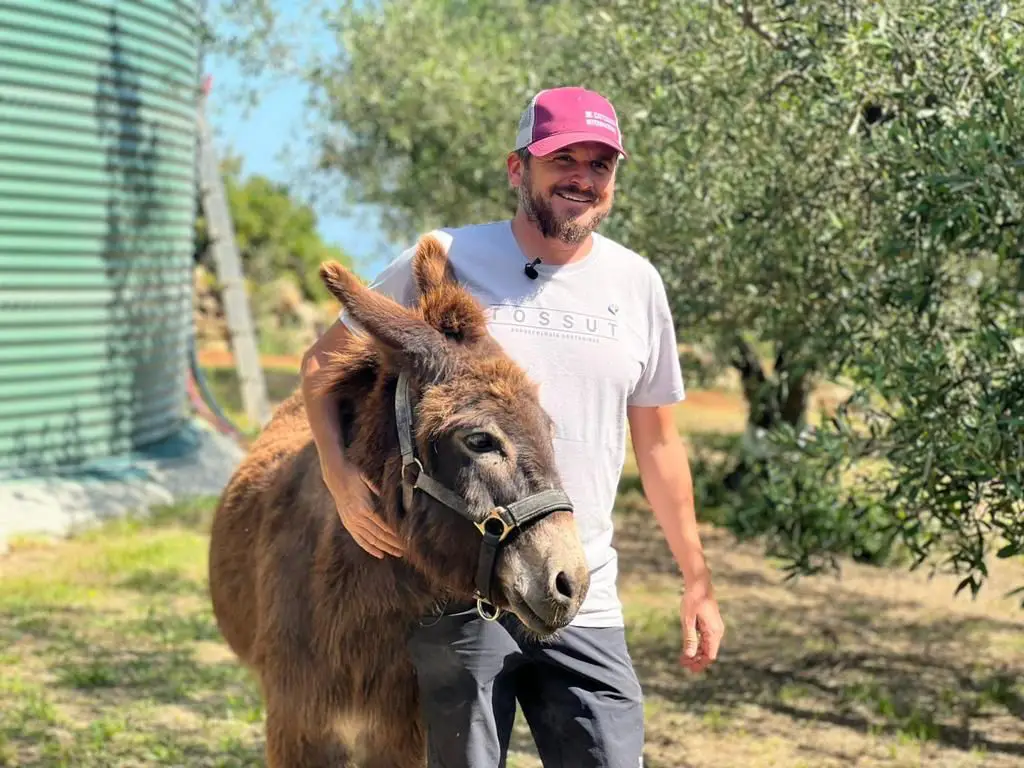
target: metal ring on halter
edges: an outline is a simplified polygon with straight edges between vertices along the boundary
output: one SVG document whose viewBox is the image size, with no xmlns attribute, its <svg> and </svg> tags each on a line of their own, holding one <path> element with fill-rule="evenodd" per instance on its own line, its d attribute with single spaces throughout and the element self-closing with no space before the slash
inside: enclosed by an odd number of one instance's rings
<svg viewBox="0 0 1024 768">
<path fill-rule="evenodd" d="M 424 469 L 418 458 L 413 457 L 404 464 L 401 471 L 403 481 L 411 485 L 415 485 L 416 481 L 421 473 L 423 473 Z M 416 469 L 416 476 L 411 480 L 408 478 L 407 473 L 414 465 Z"/>
<path fill-rule="evenodd" d="M 489 533 L 493 536 L 497 537 L 497 542 L 502 542 L 509 534 L 513 530 L 513 526 L 508 524 L 501 516 L 498 509 L 493 509 L 483 521 L 473 523 L 482 534 L 486 535 Z M 490 530 L 492 521 L 500 524 L 500 530 L 496 531 Z"/>
<path fill-rule="evenodd" d="M 486 621 L 496 621 L 501 614 L 501 609 L 489 603 L 482 598 L 477 598 L 477 610 L 479 615 Z M 493 614 L 488 615 L 484 609 L 485 604 L 490 605 L 493 609 Z"/>
</svg>

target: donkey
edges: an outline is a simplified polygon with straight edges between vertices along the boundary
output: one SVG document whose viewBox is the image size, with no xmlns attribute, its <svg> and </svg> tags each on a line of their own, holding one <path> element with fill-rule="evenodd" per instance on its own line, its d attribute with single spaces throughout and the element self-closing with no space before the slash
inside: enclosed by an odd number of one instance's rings
<svg viewBox="0 0 1024 768">
<path fill-rule="evenodd" d="M 517 630 L 541 642 L 573 620 L 589 588 L 589 576 L 570 501 L 561 487 L 552 447 L 552 427 L 534 384 L 487 332 L 484 310 L 456 280 L 440 241 L 429 235 L 419 240 L 412 264 L 419 305 L 411 309 L 368 289 L 338 263 L 321 264 L 320 277 L 362 329 L 328 365 L 325 387 L 339 395 L 344 452 L 370 490 L 351 488 L 351 504 L 369 498 L 379 514 L 407 541 L 404 557 L 376 559 L 357 546 L 340 522 L 334 500 L 326 488 L 299 390 L 279 406 L 224 490 L 212 524 L 208 580 L 217 624 L 230 649 L 258 676 L 266 706 L 266 758 L 270 768 L 320 766 L 423 766 L 425 748 L 416 675 L 405 646 L 409 630 L 443 600 L 474 601 L 482 617 L 494 621 L 503 610 L 518 618 Z"/>
</svg>

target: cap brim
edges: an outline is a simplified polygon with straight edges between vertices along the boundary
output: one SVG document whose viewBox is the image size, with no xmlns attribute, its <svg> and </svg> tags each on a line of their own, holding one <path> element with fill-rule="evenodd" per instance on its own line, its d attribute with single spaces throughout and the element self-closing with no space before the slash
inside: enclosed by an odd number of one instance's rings
<svg viewBox="0 0 1024 768">
<path fill-rule="evenodd" d="M 548 155 L 571 144 L 587 142 L 595 142 L 603 144 L 615 150 L 623 156 L 627 157 L 625 150 L 616 142 L 609 139 L 607 133 L 600 133 L 583 131 L 567 132 L 552 135 L 539 140 L 528 145 L 529 152 L 536 156 Z"/>
</svg>

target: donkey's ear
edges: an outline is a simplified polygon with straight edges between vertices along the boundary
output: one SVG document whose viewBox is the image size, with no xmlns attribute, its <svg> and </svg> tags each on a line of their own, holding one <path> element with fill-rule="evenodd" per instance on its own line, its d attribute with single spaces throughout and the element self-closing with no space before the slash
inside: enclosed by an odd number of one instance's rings
<svg viewBox="0 0 1024 768">
<path fill-rule="evenodd" d="M 412 261 L 412 269 L 414 277 L 420 296 L 424 296 L 446 283 L 456 284 L 456 279 L 444 247 L 438 238 L 432 234 L 426 234 L 419 239 Z"/>
<path fill-rule="evenodd" d="M 419 239 L 412 261 L 412 272 L 419 291 L 421 311 L 427 323 L 442 333 L 448 339 L 464 343 L 476 342 L 486 334 L 486 318 L 483 308 L 468 292 L 461 290 L 443 245 L 435 235 L 427 234 Z"/>
<path fill-rule="evenodd" d="M 328 289 L 345 307 L 354 320 L 373 337 L 394 351 L 407 357 L 412 365 L 431 377 L 441 375 L 448 369 L 451 359 L 443 335 L 414 312 L 388 297 L 378 293 L 367 287 L 353 274 L 337 261 L 323 262 L 319 270 L 320 277 Z"/>
</svg>

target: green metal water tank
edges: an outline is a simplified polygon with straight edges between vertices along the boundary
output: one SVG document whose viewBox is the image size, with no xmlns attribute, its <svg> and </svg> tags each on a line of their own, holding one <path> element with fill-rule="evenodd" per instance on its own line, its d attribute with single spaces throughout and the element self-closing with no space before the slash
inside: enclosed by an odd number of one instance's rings
<svg viewBox="0 0 1024 768">
<path fill-rule="evenodd" d="M 192 264 L 195 193 L 196 110 L 200 67 L 200 0 L 0 0 L 0 471 L 84 465 L 95 460 L 125 455 L 175 434 L 187 420 L 186 378 L 192 319 Z"/>
</svg>

